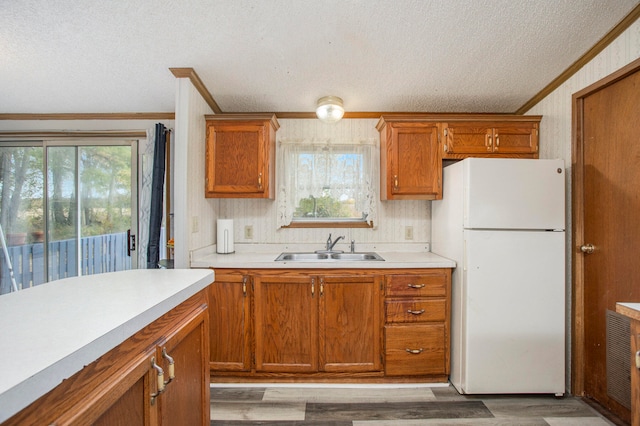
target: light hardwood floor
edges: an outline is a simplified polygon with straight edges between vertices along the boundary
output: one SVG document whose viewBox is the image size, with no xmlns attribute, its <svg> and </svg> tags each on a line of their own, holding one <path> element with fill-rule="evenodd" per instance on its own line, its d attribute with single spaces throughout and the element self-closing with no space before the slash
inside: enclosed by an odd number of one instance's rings
<svg viewBox="0 0 640 426">
<path fill-rule="evenodd" d="M 452 386 L 387 388 L 378 386 L 355 388 L 331 387 L 230 387 L 214 385 L 211 390 L 211 425 L 336 425 L 371 426 L 394 425 L 408 426 L 423 425 L 506 425 L 589 426 L 614 425 L 580 399 L 570 396 L 559 398 L 552 395 L 537 395 L 503 396 L 497 395 L 469 396 L 459 395 Z"/>
</svg>

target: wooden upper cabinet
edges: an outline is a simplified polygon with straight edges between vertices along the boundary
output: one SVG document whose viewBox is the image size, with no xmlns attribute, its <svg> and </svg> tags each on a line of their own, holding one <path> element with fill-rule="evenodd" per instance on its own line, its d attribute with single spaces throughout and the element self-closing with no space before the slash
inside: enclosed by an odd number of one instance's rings
<svg viewBox="0 0 640 426">
<path fill-rule="evenodd" d="M 442 158 L 447 159 L 460 159 L 468 157 L 511 157 L 538 158 L 538 137 L 539 117 L 536 121 L 517 121 L 497 122 L 483 121 L 451 122 L 442 124 L 443 140 L 443 149 Z"/>
<path fill-rule="evenodd" d="M 220 115 L 206 115 L 206 169 L 205 196 L 209 198 L 275 198 L 275 133 L 279 127 L 275 115 L 265 114 L 222 114 Z"/>
<path fill-rule="evenodd" d="M 380 151 L 381 191 L 381 200 L 422 199 L 430 200 L 442 198 L 442 158 L 439 152 L 438 133 L 438 123 L 433 122 L 409 121 L 397 120 L 383 116 L 376 127 L 380 131 L 381 145 Z"/>
</svg>

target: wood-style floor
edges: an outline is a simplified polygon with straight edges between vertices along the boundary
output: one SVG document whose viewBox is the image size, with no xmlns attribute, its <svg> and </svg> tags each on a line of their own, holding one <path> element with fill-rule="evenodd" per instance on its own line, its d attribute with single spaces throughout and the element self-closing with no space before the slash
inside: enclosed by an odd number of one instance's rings
<svg viewBox="0 0 640 426">
<path fill-rule="evenodd" d="M 591 426 L 614 425 L 578 398 L 569 396 L 560 398 L 550 395 L 501 396 L 497 395 L 467 396 L 458 394 L 453 387 L 406 387 L 398 388 L 370 387 L 366 388 L 320 387 L 225 387 L 217 384 L 211 388 L 211 425 L 281 425 L 285 426 L 302 425 L 371 426 L 394 425 L 414 426 L 419 425 L 510 425 Z"/>
</svg>

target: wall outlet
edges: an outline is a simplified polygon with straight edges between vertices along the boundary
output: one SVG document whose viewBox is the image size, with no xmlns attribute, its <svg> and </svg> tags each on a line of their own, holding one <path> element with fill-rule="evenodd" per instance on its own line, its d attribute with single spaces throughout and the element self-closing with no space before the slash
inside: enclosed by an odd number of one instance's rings
<svg viewBox="0 0 640 426">
<path fill-rule="evenodd" d="M 253 239 L 253 227 L 250 225 L 246 225 L 244 228 L 244 238 L 247 239 Z"/>
<path fill-rule="evenodd" d="M 413 227 L 411 226 L 405 226 L 405 240 L 413 240 Z"/>
<path fill-rule="evenodd" d="M 193 233 L 197 233 L 199 230 L 199 218 L 198 216 L 194 216 L 190 219 L 192 220 L 191 227 L 191 232 Z"/>
</svg>

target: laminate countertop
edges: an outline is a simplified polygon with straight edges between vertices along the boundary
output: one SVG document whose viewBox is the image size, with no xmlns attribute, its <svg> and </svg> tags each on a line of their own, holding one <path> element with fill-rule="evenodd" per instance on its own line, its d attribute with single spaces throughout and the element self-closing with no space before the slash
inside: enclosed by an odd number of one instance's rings
<svg viewBox="0 0 640 426">
<path fill-rule="evenodd" d="M 54 281 L 31 288 L 0 296 L 0 352 L 2 361 L 0 365 L 0 423 L 9 418 L 77 372 L 210 284 L 214 281 L 214 273 L 209 270 L 188 269 L 134 270 L 71 278 Z"/>
<path fill-rule="evenodd" d="M 297 244 L 235 244 L 235 253 L 225 254 L 219 254 L 215 252 L 215 246 L 192 253 L 190 267 L 196 268 L 260 269 L 289 269 L 293 268 L 314 269 L 391 269 L 414 268 L 452 268 L 456 267 L 456 262 L 428 251 L 426 247 L 418 244 L 410 245 L 406 244 L 360 245 L 356 246 L 356 252 L 374 252 L 380 255 L 385 261 L 347 261 L 339 260 L 301 261 L 276 261 L 275 259 L 283 252 L 291 253 L 296 252 L 312 252 L 321 248 L 317 244 L 313 245 Z M 340 247 L 345 253 L 349 253 L 348 247 Z"/>
</svg>

